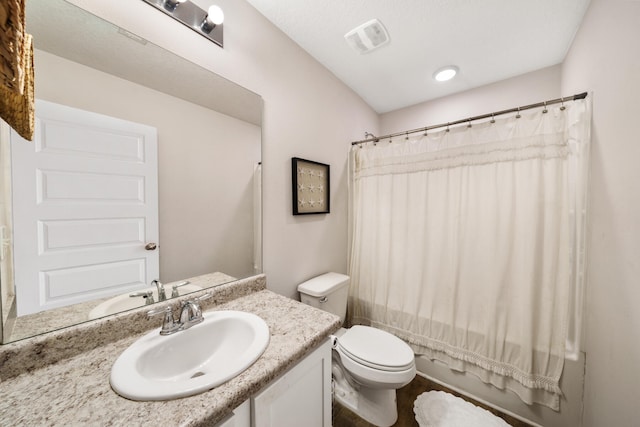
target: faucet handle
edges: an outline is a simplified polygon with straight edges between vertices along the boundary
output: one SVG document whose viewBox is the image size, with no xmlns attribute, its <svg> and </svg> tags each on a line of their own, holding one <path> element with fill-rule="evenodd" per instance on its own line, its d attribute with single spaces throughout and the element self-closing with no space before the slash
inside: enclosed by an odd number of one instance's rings
<svg viewBox="0 0 640 427">
<path fill-rule="evenodd" d="M 171 298 L 175 298 L 179 296 L 178 288 L 182 287 L 191 283 L 188 281 L 182 281 L 172 286 L 172 291 Z"/>
<path fill-rule="evenodd" d="M 173 313 L 170 305 L 165 306 L 167 307 L 158 308 L 147 312 L 148 317 L 153 317 L 159 315 L 164 315 L 162 327 L 159 335 L 168 335 L 176 332 L 180 329 L 182 325 L 176 322 L 173 317 Z"/>
<path fill-rule="evenodd" d="M 211 292 L 210 292 L 208 292 L 206 293 L 195 298 L 194 297 L 194 301 L 197 303 L 201 303 L 200 302 L 208 299 L 214 296 L 213 295 Z"/>
<path fill-rule="evenodd" d="M 145 300 L 145 305 L 149 305 L 154 303 L 153 292 L 151 291 L 140 291 L 130 294 L 129 293 L 129 297 L 137 297 L 142 296 Z"/>
</svg>

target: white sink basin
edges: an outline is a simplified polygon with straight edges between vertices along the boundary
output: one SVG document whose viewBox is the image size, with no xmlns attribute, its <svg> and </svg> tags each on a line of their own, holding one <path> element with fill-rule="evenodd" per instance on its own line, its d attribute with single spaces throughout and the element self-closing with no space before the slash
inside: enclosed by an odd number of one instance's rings
<svg viewBox="0 0 640 427">
<path fill-rule="evenodd" d="M 128 310 L 146 305 L 144 297 L 130 297 L 129 295 L 135 292 L 144 291 L 152 291 L 155 303 L 159 301 L 156 287 L 150 287 L 137 291 L 133 291 L 113 297 L 100 304 L 90 311 L 88 316 L 90 321 L 91 320 Z M 199 286 L 191 284 L 187 284 L 180 287 L 178 290 L 180 296 L 203 289 Z M 171 294 L 172 291 L 170 286 L 166 285 L 167 296 Z"/>
<path fill-rule="evenodd" d="M 235 377 L 254 363 L 264 351 L 268 344 L 270 335 L 267 324 L 259 317 L 250 313 L 235 311 L 212 311 L 204 313 L 204 321 L 186 330 L 165 336 L 159 335 L 160 327 L 145 335 L 135 342 L 122 353 L 113 365 L 110 378 L 111 387 L 121 396 L 134 400 L 146 401 L 151 400 L 166 400 L 189 396 L 211 389 Z"/>
</svg>

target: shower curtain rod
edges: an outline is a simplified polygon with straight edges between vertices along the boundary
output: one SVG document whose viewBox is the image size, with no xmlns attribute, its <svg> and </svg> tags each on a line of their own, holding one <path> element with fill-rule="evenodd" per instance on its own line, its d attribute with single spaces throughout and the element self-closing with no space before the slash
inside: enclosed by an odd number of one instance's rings
<svg viewBox="0 0 640 427">
<path fill-rule="evenodd" d="M 377 142 L 383 139 L 391 138 L 415 133 L 424 132 L 435 129 L 461 124 L 484 119 L 506 114 L 515 112 L 519 112 L 530 109 L 544 107 L 555 104 L 584 99 L 587 97 L 587 92 L 582 93 L 571 96 L 559 98 L 519 107 L 499 111 L 463 119 L 451 122 L 419 128 L 407 131 L 390 134 L 378 137 L 376 137 L 366 131 L 364 136 L 372 135 L 372 138 L 352 142 L 351 145 L 357 145 L 369 142 Z"/>
</svg>

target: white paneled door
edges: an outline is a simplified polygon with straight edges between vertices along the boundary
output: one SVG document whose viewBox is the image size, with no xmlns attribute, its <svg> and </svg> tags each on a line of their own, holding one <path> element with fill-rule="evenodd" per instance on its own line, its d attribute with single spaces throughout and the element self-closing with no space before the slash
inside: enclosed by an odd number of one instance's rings
<svg viewBox="0 0 640 427">
<path fill-rule="evenodd" d="M 154 243 L 158 246 L 157 130 L 152 127 L 39 100 L 36 104 L 36 129 L 34 142 L 24 141 L 15 131 L 11 134 L 15 279 L 18 316 L 143 288 L 159 275 L 159 249 L 150 250 Z"/>
</svg>

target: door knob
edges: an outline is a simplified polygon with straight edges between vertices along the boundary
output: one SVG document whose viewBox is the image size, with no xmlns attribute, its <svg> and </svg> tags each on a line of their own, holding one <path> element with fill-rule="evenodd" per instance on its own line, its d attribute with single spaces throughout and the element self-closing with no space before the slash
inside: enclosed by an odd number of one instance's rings
<svg viewBox="0 0 640 427">
<path fill-rule="evenodd" d="M 155 250 L 157 248 L 157 244 L 152 242 L 145 245 L 145 249 L 151 251 Z"/>
</svg>

